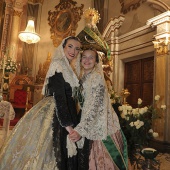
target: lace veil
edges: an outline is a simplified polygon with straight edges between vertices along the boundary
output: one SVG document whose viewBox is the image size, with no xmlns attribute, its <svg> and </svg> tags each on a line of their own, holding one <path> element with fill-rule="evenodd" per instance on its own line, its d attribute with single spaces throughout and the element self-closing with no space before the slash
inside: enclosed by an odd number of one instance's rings
<svg viewBox="0 0 170 170">
<path fill-rule="evenodd" d="M 120 131 L 120 126 L 118 118 L 111 105 L 111 103 L 107 85 L 104 76 L 101 59 L 100 59 L 99 63 L 95 66 L 94 70 L 89 74 L 88 74 L 86 79 L 84 79 L 83 87 L 84 91 L 82 92 L 85 99 L 82 109 L 82 114 L 80 123 L 76 126 L 75 130 L 82 136 L 81 140 L 77 142 L 78 148 L 82 148 L 84 144 L 84 137 L 91 140 L 102 140 L 106 139 L 107 135 L 110 135 L 116 133 L 119 129 Z M 99 52 L 99 57 L 103 54 Z"/>
<path fill-rule="evenodd" d="M 67 82 L 71 85 L 72 89 L 77 86 L 78 86 L 78 79 L 71 66 L 69 63 L 69 62 L 65 55 L 63 48 L 63 44 L 68 37 L 64 39 L 63 39 L 62 43 L 58 46 L 55 52 L 51 62 L 49 68 L 48 72 L 47 72 L 43 87 L 42 92 L 43 95 L 45 95 L 45 91 L 46 87 L 49 82 L 49 78 L 56 74 L 54 73 L 56 72 L 60 72 L 62 73 L 65 80 Z"/>
</svg>

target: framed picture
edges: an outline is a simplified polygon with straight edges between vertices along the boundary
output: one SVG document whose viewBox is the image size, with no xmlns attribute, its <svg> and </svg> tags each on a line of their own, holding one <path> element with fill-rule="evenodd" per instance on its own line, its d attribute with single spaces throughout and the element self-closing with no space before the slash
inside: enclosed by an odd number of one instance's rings
<svg viewBox="0 0 170 170">
<path fill-rule="evenodd" d="M 77 7 L 76 4 L 78 3 L 71 0 L 65 1 L 66 0 L 61 0 L 59 4 L 55 6 L 55 11 L 49 11 L 48 14 L 48 21 L 50 26 L 51 38 L 53 41 L 54 46 L 57 47 L 65 37 L 70 36 L 74 36 L 75 34 L 75 32 L 78 26 L 78 21 L 80 21 L 81 17 L 81 16 L 83 13 L 83 9 L 84 5 L 82 3 L 80 7 Z"/>
<path fill-rule="evenodd" d="M 72 24 L 72 20 L 73 20 L 71 12 L 67 10 L 63 10 L 65 11 L 61 11 L 58 15 L 56 19 L 55 25 L 56 31 L 58 34 L 62 34 L 68 31 L 69 31 L 70 28 Z"/>
</svg>

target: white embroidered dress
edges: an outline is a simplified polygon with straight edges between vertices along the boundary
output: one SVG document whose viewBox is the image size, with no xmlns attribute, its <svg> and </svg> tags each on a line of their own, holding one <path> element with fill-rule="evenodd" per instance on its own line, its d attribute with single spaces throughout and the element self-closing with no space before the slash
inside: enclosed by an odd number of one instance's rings
<svg viewBox="0 0 170 170">
<path fill-rule="evenodd" d="M 94 70 L 88 75 L 87 75 L 86 79 L 83 84 L 83 95 L 85 99 L 82 110 L 82 114 L 80 123 L 77 125 L 75 129 L 81 136 L 91 140 L 101 140 L 106 139 L 107 136 L 116 133 L 119 129 L 120 131 L 120 126 L 118 118 L 116 114 L 111 105 L 107 89 L 104 78 L 100 71 Z M 82 145 L 83 138 L 82 140 L 77 143 L 81 145 Z"/>
<path fill-rule="evenodd" d="M 84 103 L 82 108 L 81 121 L 74 129 L 82 136 L 81 140 L 77 142 L 79 148 L 84 148 L 84 139 L 86 138 L 93 141 L 90 151 L 89 162 L 89 170 L 95 170 L 95 169 L 99 170 L 108 169 L 117 170 L 121 170 L 121 168 L 117 166 L 117 162 L 110 156 L 115 152 L 114 154 L 115 155 L 122 159 L 122 162 L 125 166 L 123 170 L 126 169 L 127 161 L 124 157 L 124 149 L 126 153 L 126 147 L 124 144 L 120 126 L 118 117 L 114 110 L 113 110 L 108 92 L 107 87 L 103 74 L 100 69 L 95 68 L 92 72 L 87 75 L 83 82 L 83 89 Z M 113 148 L 108 151 L 103 141 L 106 141 L 106 143 L 118 149 L 116 153 Z M 112 142 L 108 141 L 108 135 L 110 138 Z"/>
</svg>

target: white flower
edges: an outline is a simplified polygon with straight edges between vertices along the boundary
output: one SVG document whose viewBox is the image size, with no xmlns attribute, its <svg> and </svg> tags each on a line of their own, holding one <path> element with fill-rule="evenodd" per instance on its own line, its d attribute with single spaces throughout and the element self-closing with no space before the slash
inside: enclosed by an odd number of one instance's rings
<svg viewBox="0 0 170 170">
<path fill-rule="evenodd" d="M 140 126 L 143 126 L 144 124 L 143 120 L 142 122 L 141 120 L 139 123 Z"/>
<path fill-rule="evenodd" d="M 143 108 L 146 113 L 148 111 L 148 107 L 144 106 L 146 107 Z"/>
<path fill-rule="evenodd" d="M 140 108 L 139 111 L 140 115 L 141 114 L 145 113 L 145 109 L 144 108 Z"/>
<path fill-rule="evenodd" d="M 134 122 L 132 122 L 129 124 L 132 128 L 134 126 Z"/>
<path fill-rule="evenodd" d="M 123 113 L 126 117 L 127 113 L 127 110 L 123 110 Z"/>
<path fill-rule="evenodd" d="M 121 116 L 124 120 L 125 118 L 125 116 L 123 112 L 121 115 Z"/>
<path fill-rule="evenodd" d="M 127 110 L 132 110 L 132 106 L 127 106 Z"/>
<path fill-rule="evenodd" d="M 142 99 L 138 98 L 138 104 L 139 106 L 142 102 Z"/>
<path fill-rule="evenodd" d="M 160 135 L 156 132 L 152 132 L 154 133 L 152 134 L 154 138 L 158 137 Z"/>
<path fill-rule="evenodd" d="M 133 123 L 135 124 L 133 125 L 138 126 L 140 121 L 138 120 Z"/>
<path fill-rule="evenodd" d="M 152 133 L 154 132 L 153 129 L 151 129 L 147 132 Z"/>
<path fill-rule="evenodd" d="M 137 107 L 136 109 L 132 109 L 133 116 L 134 115 L 140 114 L 139 113 L 139 109 Z"/>
<path fill-rule="evenodd" d="M 119 111 L 123 111 L 123 107 L 121 106 L 119 106 L 118 109 Z"/>
<path fill-rule="evenodd" d="M 156 94 L 155 99 L 157 102 L 160 98 L 160 96 L 158 95 L 157 96 Z"/>
<path fill-rule="evenodd" d="M 139 129 L 141 126 L 138 124 L 136 127 L 136 129 Z"/>
<path fill-rule="evenodd" d="M 161 107 L 164 111 L 166 109 L 166 105 L 161 105 Z"/>
</svg>

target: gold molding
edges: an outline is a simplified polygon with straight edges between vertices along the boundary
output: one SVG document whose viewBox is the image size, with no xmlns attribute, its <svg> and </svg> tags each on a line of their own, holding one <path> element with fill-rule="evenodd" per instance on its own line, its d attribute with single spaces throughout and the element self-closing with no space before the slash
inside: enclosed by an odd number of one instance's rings
<svg viewBox="0 0 170 170">
<path fill-rule="evenodd" d="M 28 0 L 28 3 L 35 4 L 43 4 L 44 0 Z"/>
<path fill-rule="evenodd" d="M 61 0 L 59 4 L 55 6 L 55 11 L 52 12 L 51 9 L 48 13 L 48 23 L 50 26 L 51 38 L 53 41 L 54 46 L 56 47 L 61 43 L 62 39 L 70 35 L 73 36 L 75 35 L 75 32 L 78 26 L 78 20 L 79 22 L 83 13 L 83 9 L 84 5 L 82 3 L 80 7 L 75 6 L 77 5 L 77 2 L 70 0 Z"/>
<path fill-rule="evenodd" d="M 131 10 L 134 10 L 138 8 L 142 3 L 146 2 L 146 0 L 119 0 L 120 3 L 122 7 L 121 10 L 122 13 L 125 14 Z"/>
<path fill-rule="evenodd" d="M 158 46 L 160 47 L 156 48 L 156 52 L 157 56 L 162 55 L 164 55 L 169 54 L 168 47 L 169 46 L 165 45 L 163 46 Z"/>
<path fill-rule="evenodd" d="M 13 16 L 17 16 L 20 17 L 22 13 L 22 11 L 20 11 L 14 10 L 13 12 Z"/>
</svg>

